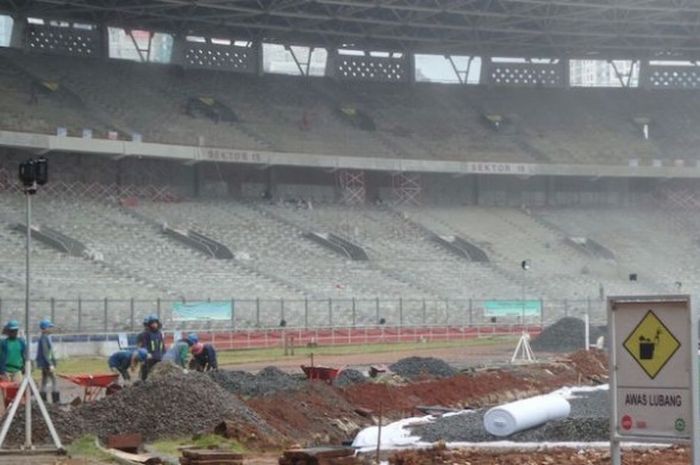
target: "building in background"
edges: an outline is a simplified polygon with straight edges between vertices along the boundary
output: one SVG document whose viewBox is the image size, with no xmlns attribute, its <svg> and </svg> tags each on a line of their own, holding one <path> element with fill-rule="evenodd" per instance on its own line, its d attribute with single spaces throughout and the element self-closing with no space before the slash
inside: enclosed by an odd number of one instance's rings
<svg viewBox="0 0 700 465">
<path fill-rule="evenodd" d="M 611 62 L 603 60 L 570 60 L 570 85 L 574 87 L 623 87 L 623 82 L 627 82 L 628 78 L 631 72 L 632 76 L 630 83 L 631 87 L 636 87 L 638 82 L 638 67 L 634 66 L 634 62 L 627 60 L 618 60 L 614 61 L 614 66 Z"/>
<path fill-rule="evenodd" d="M 0 15 L 0 46 L 5 47 L 9 47 L 11 39 L 12 29 L 13 22 L 10 16 Z"/>
<path fill-rule="evenodd" d="M 171 34 L 155 33 L 151 36 L 150 31 L 137 30 L 127 31 L 123 29 L 110 27 L 108 35 L 109 37 L 109 53 L 111 58 L 164 63 L 169 63 L 172 52 L 173 40 Z"/>
</svg>

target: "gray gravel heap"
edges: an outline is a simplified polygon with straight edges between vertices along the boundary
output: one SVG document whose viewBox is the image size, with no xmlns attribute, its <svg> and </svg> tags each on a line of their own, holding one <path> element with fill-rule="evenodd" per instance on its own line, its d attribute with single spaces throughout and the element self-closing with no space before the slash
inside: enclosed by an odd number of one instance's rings
<svg viewBox="0 0 700 465">
<path fill-rule="evenodd" d="M 412 428 L 414 434 L 420 436 L 422 440 L 430 442 L 444 441 L 451 442 L 481 442 L 506 440 L 520 442 L 581 442 L 604 441 L 609 439 L 608 391 L 595 391 L 591 393 L 579 394 L 580 398 L 570 400 L 572 408 L 570 416 L 566 419 L 551 421 L 541 426 L 517 433 L 505 438 L 491 435 L 483 428 L 483 417 L 488 409 L 483 409 L 463 414 L 439 418 L 431 424 L 417 426 Z"/>
<path fill-rule="evenodd" d="M 296 390 L 304 385 L 304 380 L 284 372 L 275 367 L 266 367 L 256 375 L 243 371 L 229 371 L 225 370 L 209 372 L 209 376 L 223 388 L 232 393 L 244 396 L 259 396 L 266 395 L 283 391 L 291 391 Z"/>
<path fill-rule="evenodd" d="M 559 353 L 562 352 L 573 352 L 585 348 L 585 325 L 584 321 L 573 317 L 565 317 L 544 329 L 540 335 L 531 342 L 531 346 L 534 351 Z M 595 343 L 600 336 L 605 334 L 605 329 L 600 327 L 591 326 L 590 331 L 590 343 Z"/>
<path fill-rule="evenodd" d="M 367 380 L 363 374 L 363 373 L 357 370 L 348 368 L 341 371 L 338 375 L 334 381 L 334 385 L 340 387 L 344 387 L 352 385 L 359 384 L 367 382 Z"/>
<path fill-rule="evenodd" d="M 407 357 L 389 366 L 390 370 L 400 376 L 407 379 L 417 379 L 427 377 L 450 377 L 455 375 L 459 372 L 442 360 L 430 357 Z"/>
<path fill-rule="evenodd" d="M 226 391 L 205 374 L 195 372 L 187 374 L 179 371 L 163 373 L 159 376 L 94 402 L 86 403 L 68 410 L 51 406 L 52 417 L 61 438 L 67 442 L 86 434 L 92 434 L 104 439 L 107 435 L 140 432 L 147 441 L 165 437 L 180 437 L 211 430 L 223 420 L 235 421 L 263 435 L 277 435 L 260 417 L 246 406 L 240 399 Z M 22 416 L 14 422 L 10 435 L 10 441 L 16 441 L 23 437 L 24 422 Z M 33 424 L 38 442 L 49 439 L 44 424 L 37 419 Z"/>
</svg>

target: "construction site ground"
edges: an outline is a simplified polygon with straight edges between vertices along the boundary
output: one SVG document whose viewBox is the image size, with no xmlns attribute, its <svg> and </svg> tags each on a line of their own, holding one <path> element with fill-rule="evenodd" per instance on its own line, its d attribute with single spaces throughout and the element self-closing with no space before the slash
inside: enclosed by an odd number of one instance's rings
<svg viewBox="0 0 700 465">
<path fill-rule="evenodd" d="M 186 443 L 194 434 L 211 433 L 215 419 L 201 416 L 202 409 L 231 416 L 234 439 L 246 453 L 245 465 L 266 465 L 276 463 L 282 450 L 291 446 L 339 445 L 351 441 L 361 428 L 404 418 L 422 414 L 418 406 L 438 406 L 457 409 L 486 407 L 541 393 L 550 392 L 563 386 L 601 384 L 607 381 L 607 357 L 603 351 L 579 352 L 572 354 L 538 354 L 542 361 L 530 364 L 508 364 L 515 344 L 511 339 L 444 347 L 410 347 L 405 350 L 333 354 L 314 356 L 315 364 L 363 369 L 372 365 L 389 365 L 412 355 L 441 359 L 462 371 L 454 376 L 437 378 L 426 375 L 410 380 L 388 375 L 381 379 L 340 387 L 321 382 L 301 381 L 299 364 L 309 362 L 307 352 L 292 357 L 279 356 L 275 363 L 255 361 L 224 367 L 226 372 L 236 374 L 228 369 L 254 371 L 271 364 L 294 376 L 270 369 L 264 370 L 274 383 L 285 387 L 258 395 L 238 395 L 225 384 L 216 385 L 207 375 L 189 374 L 164 374 L 165 378 L 153 385 L 132 388 L 95 404 L 69 409 L 53 409 L 59 429 L 72 441 L 88 431 L 102 438 L 106 434 L 129 431 L 129 426 L 157 424 L 161 428 L 146 439 L 149 444 L 156 444 L 164 437 L 178 438 Z M 494 451 L 483 449 L 449 450 L 439 447 L 429 450 L 392 452 L 386 450 L 381 457 L 396 465 L 448 464 L 461 465 L 501 464 L 508 465 L 551 464 L 574 465 L 611 463 L 606 449 L 520 450 L 515 449 Z M 663 463 L 674 465 L 688 462 L 686 450 L 678 448 L 625 453 L 625 464 L 641 465 Z M 95 465 L 105 463 L 104 457 L 80 451 L 69 457 L 32 457 L 26 461 L 0 456 L 0 463 L 28 463 L 66 465 Z M 153 402 L 156 409 L 176 409 L 171 412 L 160 412 L 154 420 L 130 404 L 144 394 L 152 395 L 146 402 Z M 21 437 L 22 424 L 14 427 L 15 438 Z M 46 437 L 45 431 L 40 428 L 35 431 L 36 438 Z M 187 412 L 188 405 L 193 402 L 200 411 Z M 177 394 L 168 408 L 168 392 Z M 205 393 L 199 392 L 206 386 L 213 386 Z M 120 423 L 120 412 L 124 417 L 125 426 Z M 186 423 L 195 417 L 195 426 Z"/>
</svg>

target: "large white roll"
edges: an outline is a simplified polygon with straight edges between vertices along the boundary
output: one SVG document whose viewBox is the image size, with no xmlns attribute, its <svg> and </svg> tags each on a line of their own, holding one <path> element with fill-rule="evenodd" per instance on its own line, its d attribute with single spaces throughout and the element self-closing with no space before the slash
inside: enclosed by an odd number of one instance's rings
<svg viewBox="0 0 700 465">
<path fill-rule="evenodd" d="M 542 424 L 548 421 L 567 417 L 570 413 L 571 408 L 569 402 L 559 394 L 549 394 L 526 399 L 491 408 L 484 416 L 484 428 L 492 435 L 504 437 Z"/>
</svg>

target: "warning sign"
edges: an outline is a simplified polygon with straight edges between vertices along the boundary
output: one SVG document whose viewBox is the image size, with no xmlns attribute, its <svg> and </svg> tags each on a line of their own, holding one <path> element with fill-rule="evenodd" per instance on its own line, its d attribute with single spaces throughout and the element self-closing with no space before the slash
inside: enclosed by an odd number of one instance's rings
<svg viewBox="0 0 700 465">
<path fill-rule="evenodd" d="M 613 440 L 650 438 L 674 440 L 691 438 L 693 419 L 693 364 L 697 363 L 696 351 L 692 350 L 694 337 L 690 301 L 687 296 L 670 297 L 629 297 L 611 298 L 609 304 L 609 324 L 611 328 L 611 386 L 614 405 L 613 418 Z"/>
<path fill-rule="evenodd" d="M 680 342 L 652 310 L 648 311 L 623 343 L 624 347 L 645 373 L 653 380 L 658 375 L 681 346 Z"/>
</svg>

